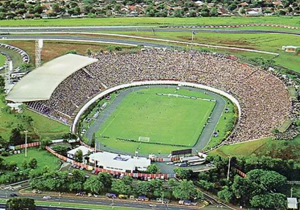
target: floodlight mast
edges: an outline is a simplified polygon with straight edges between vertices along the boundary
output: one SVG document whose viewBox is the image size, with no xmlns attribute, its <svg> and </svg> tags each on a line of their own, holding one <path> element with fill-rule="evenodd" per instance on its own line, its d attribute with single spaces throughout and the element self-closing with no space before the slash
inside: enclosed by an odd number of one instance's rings
<svg viewBox="0 0 300 210">
<path fill-rule="evenodd" d="M 41 65 L 41 54 L 43 46 L 43 39 L 39 39 L 35 41 L 35 62 L 36 68 L 40 67 Z"/>
</svg>

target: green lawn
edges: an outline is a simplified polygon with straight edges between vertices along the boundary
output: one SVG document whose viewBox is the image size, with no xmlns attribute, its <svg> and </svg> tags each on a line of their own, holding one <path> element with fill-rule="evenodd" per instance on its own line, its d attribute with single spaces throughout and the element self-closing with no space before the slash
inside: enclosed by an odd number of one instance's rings
<svg viewBox="0 0 300 210">
<path fill-rule="evenodd" d="M 202 93 L 181 89 L 177 92 L 175 89 L 161 88 L 152 88 L 150 89 L 144 89 L 129 93 L 126 97 L 95 135 L 101 139 L 101 143 L 109 147 L 116 147 L 124 150 L 134 151 L 137 147 L 138 143 L 125 141 L 116 140 L 116 138 L 131 139 L 138 141 L 140 136 L 149 137 L 151 143 L 157 143 L 181 145 L 185 147 L 193 147 L 202 131 L 203 127 L 207 120 L 215 105 L 215 101 L 204 100 L 212 97 Z M 189 99 L 171 96 L 158 96 L 157 93 L 174 94 L 199 97 L 198 99 Z M 163 152 L 162 146 L 144 143 L 141 148 L 147 149 L 150 146 Z M 108 138 L 101 138 L 100 136 L 110 137 Z M 153 153 L 158 150 L 152 150 Z"/>
<path fill-rule="evenodd" d="M 45 150 L 40 150 L 37 148 L 29 148 L 28 151 L 28 156 L 29 157 L 25 158 L 24 153 L 12 155 L 6 157 L 2 157 L 5 161 L 6 162 L 10 162 L 12 161 L 18 164 L 17 165 L 20 169 L 22 166 L 22 162 L 26 159 L 28 163 L 31 158 L 36 158 L 37 160 L 37 167 L 38 168 L 34 169 L 36 173 L 41 172 L 45 166 L 48 166 L 49 167 L 49 171 L 57 170 L 59 168 L 60 164 L 59 165 L 60 160 L 56 157 L 47 151 Z"/>
<path fill-rule="evenodd" d="M 211 155 L 230 156 L 248 156 L 254 153 L 259 149 L 265 145 L 267 143 L 272 141 L 272 139 L 270 138 L 266 138 L 264 139 L 263 139 L 247 142 L 230 145 L 223 146 L 217 149 L 210 152 Z"/>
<path fill-rule="evenodd" d="M 0 54 L 0 67 L 1 67 L 5 64 L 6 60 L 6 57 L 4 55 Z M 1 53 L 1 49 L 0 51 Z"/>
<path fill-rule="evenodd" d="M 25 130 L 25 129 L 29 131 L 28 135 L 36 136 L 36 134 L 42 138 L 46 137 L 53 138 L 59 138 L 63 135 L 69 132 L 69 127 L 59 122 L 50 119 L 43 116 L 32 111 L 27 109 L 22 113 L 11 113 L 7 112 L 6 108 L 6 104 L 2 100 L 4 96 L 0 94 L 0 135 L 8 141 L 13 128 L 20 127 Z M 33 121 L 31 123 L 28 121 L 28 117 L 31 117 Z"/>
<path fill-rule="evenodd" d="M 224 111 L 220 117 L 220 118 L 215 130 L 219 131 L 219 133 L 217 137 L 212 136 L 209 143 L 208 144 L 205 149 L 209 149 L 214 147 L 216 146 L 224 140 L 230 133 L 235 125 L 234 123 L 237 117 L 237 113 L 234 106 L 232 102 L 227 99 L 226 100 L 226 104 L 227 102 L 226 109 L 227 107 L 229 111 L 226 114 L 224 109 Z"/>
<path fill-rule="evenodd" d="M 2 47 L 0 47 L 0 52 L 6 53 L 12 60 L 13 62 L 13 67 L 16 68 L 20 66 L 23 62 L 20 53 L 19 55 L 16 51 Z M 2 60 L 3 58 L 0 58 L 0 67 L 2 62 Z M 1 56 L 3 56 L 2 54 Z"/>
<path fill-rule="evenodd" d="M 239 24 L 262 23 L 267 23 L 280 24 L 292 26 L 300 26 L 299 17 L 294 17 L 285 16 L 281 17 L 222 17 L 182 18 L 161 18 L 139 17 L 113 18 L 88 18 L 78 19 L 80 18 L 72 19 L 56 19 L 20 20 L 1 20 L 1 26 L 97 26 L 108 26 L 141 25 L 151 26 L 166 25 L 228 25 Z"/>
</svg>

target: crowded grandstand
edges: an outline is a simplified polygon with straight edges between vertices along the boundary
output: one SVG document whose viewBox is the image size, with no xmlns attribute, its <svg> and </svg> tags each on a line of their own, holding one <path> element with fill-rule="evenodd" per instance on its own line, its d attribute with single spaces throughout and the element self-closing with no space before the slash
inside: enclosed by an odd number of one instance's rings
<svg viewBox="0 0 300 210">
<path fill-rule="evenodd" d="M 135 81 L 172 80 L 199 83 L 225 91 L 229 93 L 238 99 L 242 110 L 239 122 L 233 135 L 231 135 L 228 141 L 233 142 L 257 139 L 271 135 L 271 130 L 280 125 L 289 117 L 292 109 L 290 97 L 285 85 L 282 81 L 270 73 L 257 67 L 248 65 L 229 58 L 225 55 L 206 53 L 195 51 L 182 51 L 158 49 L 148 49 L 135 53 L 126 53 L 122 54 L 108 53 L 99 53 L 90 57 L 97 60 L 77 68 L 71 75 L 65 75 L 66 78 L 58 85 L 47 100 L 33 100 L 27 99 L 21 101 L 26 103 L 29 108 L 49 117 L 60 121 L 67 124 L 71 124 L 80 107 L 100 92 L 106 89 Z M 7 95 L 7 100 L 18 101 L 11 97 L 12 93 L 19 94 L 13 90 Z"/>
</svg>

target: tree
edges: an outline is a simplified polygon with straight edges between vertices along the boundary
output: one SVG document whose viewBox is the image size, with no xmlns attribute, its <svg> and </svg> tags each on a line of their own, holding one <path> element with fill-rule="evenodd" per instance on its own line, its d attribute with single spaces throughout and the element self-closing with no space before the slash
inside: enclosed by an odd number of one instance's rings
<svg viewBox="0 0 300 210">
<path fill-rule="evenodd" d="M 35 210 L 36 206 L 34 200 L 35 199 L 25 198 L 11 198 L 13 199 L 9 199 L 6 203 L 6 210 L 19 210 L 24 209 L 31 210 Z"/>
<path fill-rule="evenodd" d="M 127 185 L 123 180 L 115 180 L 112 182 L 111 189 L 112 191 L 118 194 L 123 194 L 127 195 L 131 194 L 132 190 L 132 189 L 131 185 Z"/>
<path fill-rule="evenodd" d="M 105 188 L 103 183 L 99 180 L 99 177 L 95 176 L 91 176 L 85 181 L 84 185 L 84 189 L 92 193 L 93 193 L 99 194 L 104 191 Z"/>
<path fill-rule="evenodd" d="M 78 162 L 82 163 L 83 159 L 83 153 L 81 149 L 79 149 L 75 152 L 74 156 L 74 160 Z"/>
<path fill-rule="evenodd" d="M 32 169 L 36 168 L 37 166 L 37 162 L 36 158 L 31 158 L 28 164 L 28 166 Z"/>
<path fill-rule="evenodd" d="M 47 138 L 41 140 L 40 148 L 43 149 L 47 148 L 45 147 L 48 146 L 53 142 L 50 140 L 51 139 L 47 137 Z"/>
<path fill-rule="evenodd" d="M 286 182 L 287 178 L 278 173 L 274 171 L 269 171 L 261 169 L 254 169 L 247 173 L 247 179 L 248 179 L 253 182 L 254 182 L 260 186 L 260 187 L 266 191 L 276 191 L 280 189 Z"/>
<path fill-rule="evenodd" d="M 174 171 L 176 174 L 178 178 L 182 179 L 186 179 L 190 178 L 191 174 L 191 171 L 180 167 L 176 167 L 174 170 Z"/>
<path fill-rule="evenodd" d="M 218 16 L 218 11 L 216 7 L 212 7 L 210 10 L 209 14 L 211 15 L 209 16 L 216 17 Z"/>
<path fill-rule="evenodd" d="M 112 175 L 106 172 L 102 172 L 98 174 L 98 177 L 101 183 L 103 183 L 104 187 L 105 192 L 106 191 L 110 189 L 112 184 Z"/>
<path fill-rule="evenodd" d="M 178 199 L 188 199 L 188 200 L 196 198 L 196 199 L 200 199 L 204 196 L 203 195 L 198 189 L 196 189 L 192 181 L 189 181 L 185 179 L 179 183 L 180 184 L 176 186 L 173 191 L 173 196 Z"/>
<path fill-rule="evenodd" d="M 77 51 L 75 50 L 69 50 L 69 52 L 68 50 L 66 54 L 77 54 Z"/>
<path fill-rule="evenodd" d="M 96 137 L 95 138 L 95 133 L 93 133 L 92 138 L 91 145 L 89 146 L 94 147 L 95 147 Z"/>
<path fill-rule="evenodd" d="M 280 193 L 266 193 L 268 194 L 259 195 L 255 195 L 250 201 L 251 206 L 255 208 L 275 209 L 286 209 L 287 204 L 285 195 Z"/>
<path fill-rule="evenodd" d="M 21 135 L 20 129 L 18 128 L 14 128 L 13 130 L 12 128 L 10 139 L 10 144 L 15 145 L 19 145 L 23 143 L 24 143 L 24 137 L 25 136 Z"/>
<path fill-rule="evenodd" d="M 3 93 L 4 91 L 5 83 L 5 81 L 4 77 L 0 75 L 0 93 Z"/>
<path fill-rule="evenodd" d="M 234 195 L 232 191 L 226 186 L 222 189 L 222 190 L 218 192 L 218 197 L 223 200 L 229 203 L 231 202 L 234 197 Z"/>
<path fill-rule="evenodd" d="M 153 174 L 159 173 L 160 171 L 159 167 L 157 165 L 153 164 L 149 165 L 147 168 L 147 172 Z"/>
<path fill-rule="evenodd" d="M 87 54 L 89 56 L 91 56 L 92 53 L 90 49 L 87 49 L 86 55 Z"/>
<path fill-rule="evenodd" d="M 26 160 L 23 160 L 22 165 L 23 168 L 26 169 L 27 169 L 28 165 Z"/>
<path fill-rule="evenodd" d="M 131 176 L 127 175 L 125 176 L 124 176 L 122 180 L 123 180 L 123 182 L 127 185 L 132 185 L 133 179 Z"/>
</svg>

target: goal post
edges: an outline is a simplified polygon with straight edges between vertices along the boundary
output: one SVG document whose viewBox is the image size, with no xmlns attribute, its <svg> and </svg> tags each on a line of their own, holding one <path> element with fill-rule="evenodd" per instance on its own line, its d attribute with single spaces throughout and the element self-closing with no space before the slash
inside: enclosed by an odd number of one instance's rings
<svg viewBox="0 0 300 210">
<path fill-rule="evenodd" d="M 150 142 L 150 137 L 146 137 L 140 136 L 138 140 L 140 142 Z"/>
</svg>

